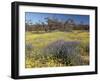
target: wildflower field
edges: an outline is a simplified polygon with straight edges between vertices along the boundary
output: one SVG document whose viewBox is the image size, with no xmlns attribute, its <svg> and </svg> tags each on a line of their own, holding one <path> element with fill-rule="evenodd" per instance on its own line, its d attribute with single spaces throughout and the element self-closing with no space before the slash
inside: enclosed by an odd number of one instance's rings
<svg viewBox="0 0 100 81">
<path fill-rule="evenodd" d="M 26 31 L 25 36 L 25 68 L 32 68 L 39 67 L 37 68 L 44 67 L 59 67 L 70 66 L 74 66 L 89 65 L 89 31 L 85 30 L 73 30 L 69 32 L 65 31 L 66 32 L 62 31 L 60 31 L 56 30 L 58 31 L 54 31 L 48 32 L 40 31 L 37 33 L 33 31 Z"/>
</svg>

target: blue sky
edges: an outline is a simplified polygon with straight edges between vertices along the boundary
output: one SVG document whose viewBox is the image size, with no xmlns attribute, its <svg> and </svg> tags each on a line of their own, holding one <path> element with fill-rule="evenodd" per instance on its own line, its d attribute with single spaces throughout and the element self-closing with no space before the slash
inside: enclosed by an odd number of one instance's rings
<svg viewBox="0 0 100 81">
<path fill-rule="evenodd" d="M 40 21 L 45 23 L 46 21 L 45 17 L 46 19 L 47 17 L 52 18 L 56 18 L 61 21 L 65 21 L 70 18 L 74 20 L 76 22 L 74 23 L 80 24 L 78 23 L 83 22 L 83 24 L 88 24 L 89 26 L 89 16 L 87 15 L 78 15 L 64 14 L 60 14 L 56 13 L 58 14 L 54 13 L 56 14 L 47 13 L 43 13 L 29 12 L 25 12 L 25 19 L 26 21 L 30 21 L 34 24 L 39 22 Z"/>
</svg>

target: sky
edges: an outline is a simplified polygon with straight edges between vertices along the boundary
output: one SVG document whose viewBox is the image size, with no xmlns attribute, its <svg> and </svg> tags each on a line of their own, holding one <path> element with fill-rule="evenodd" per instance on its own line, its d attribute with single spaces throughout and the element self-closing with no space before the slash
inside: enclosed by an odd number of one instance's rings
<svg viewBox="0 0 100 81">
<path fill-rule="evenodd" d="M 58 14 L 54 13 L 53 14 L 51 13 L 43 13 L 29 12 L 25 12 L 25 21 L 29 21 L 27 22 L 31 21 L 32 24 L 35 24 L 41 21 L 42 22 L 46 23 L 46 19 L 44 19 L 48 17 L 51 18 L 56 18 L 61 21 L 65 21 L 69 19 L 70 18 L 74 20 L 76 22 L 74 23 L 80 24 L 82 22 L 84 24 L 90 25 L 89 24 L 89 15 L 79 15 L 65 14 L 60 14 L 56 13 Z"/>
</svg>

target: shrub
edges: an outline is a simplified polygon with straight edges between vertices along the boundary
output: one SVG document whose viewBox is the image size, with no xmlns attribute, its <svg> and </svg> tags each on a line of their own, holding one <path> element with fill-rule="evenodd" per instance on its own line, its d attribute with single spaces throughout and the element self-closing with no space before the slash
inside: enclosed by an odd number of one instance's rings
<svg viewBox="0 0 100 81">
<path fill-rule="evenodd" d="M 25 45 L 26 50 L 31 51 L 33 47 L 31 43 L 29 43 Z"/>
<path fill-rule="evenodd" d="M 30 57 L 32 53 L 32 52 L 34 49 L 33 45 L 30 43 L 26 44 L 25 45 L 25 52 L 26 56 L 29 56 Z"/>
<path fill-rule="evenodd" d="M 82 56 L 89 56 L 89 43 L 81 43 L 79 47 L 80 47 L 80 52 Z"/>
<path fill-rule="evenodd" d="M 80 45 L 80 42 L 76 41 L 70 41 L 58 40 L 48 45 L 45 49 L 45 51 L 47 55 L 48 56 L 52 55 L 52 59 L 53 58 L 62 63 L 62 64 L 69 65 L 78 65 L 82 64 L 82 61 L 80 55 L 80 50 L 78 46 Z"/>
</svg>

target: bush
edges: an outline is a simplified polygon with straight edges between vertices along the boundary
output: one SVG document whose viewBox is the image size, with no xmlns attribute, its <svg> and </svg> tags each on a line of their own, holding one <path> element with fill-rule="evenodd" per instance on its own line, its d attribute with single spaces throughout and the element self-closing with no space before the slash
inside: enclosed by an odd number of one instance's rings
<svg viewBox="0 0 100 81">
<path fill-rule="evenodd" d="M 89 43 L 81 43 L 79 47 L 80 47 L 80 52 L 82 56 L 89 56 Z"/>
<path fill-rule="evenodd" d="M 62 63 L 62 64 L 69 65 L 81 65 L 82 64 L 82 60 L 80 56 L 80 49 L 79 48 L 80 42 L 76 41 L 70 41 L 58 40 L 50 44 L 45 48 L 45 53 L 46 51 L 47 56 L 51 56 L 52 54 L 52 58 L 53 58 Z"/>
<path fill-rule="evenodd" d="M 33 45 L 30 43 L 26 44 L 25 45 L 25 51 L 26 57 L 29 56 L 30 57 L 32 53 L 32 52 L 34 49 Z"/>
</svg>

